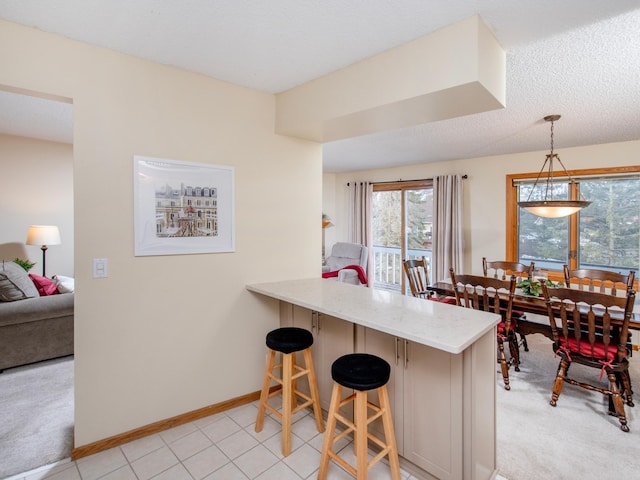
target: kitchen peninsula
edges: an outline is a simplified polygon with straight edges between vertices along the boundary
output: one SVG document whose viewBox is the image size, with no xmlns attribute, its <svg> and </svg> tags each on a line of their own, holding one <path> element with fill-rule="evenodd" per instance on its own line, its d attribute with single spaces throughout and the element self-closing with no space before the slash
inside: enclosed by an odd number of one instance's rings
<svg viewBox="0 0 640 480">
<path fill-rule="evenodd" d="M 331 364 L 338 356 L 356 351 L 372 353 L 387 360 L 392 368 L 389 390 L 399 451 L 404 468 L 425 479 L 456 480 L 489 480 L 496 474 L 495 390 L 496 386 L 496 326 L 500 319 L 498 315 L 320 278 L 316 278 L 247 285 L 248 290 L 280 301 L 280 325 L 308 328 L 314 335 L 313 355 L 323 409 L 327 409 L 331 388 Z"/>
</svg>

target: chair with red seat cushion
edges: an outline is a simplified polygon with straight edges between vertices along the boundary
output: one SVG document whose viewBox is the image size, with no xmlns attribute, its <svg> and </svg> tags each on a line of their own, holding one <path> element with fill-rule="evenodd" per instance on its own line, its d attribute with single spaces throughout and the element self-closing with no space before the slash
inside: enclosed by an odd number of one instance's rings
<svg viewBox="0 0 640 480">
<path fill-rule="evenodd" d="M 532 278 L 536 263 L 532 262 L 528 265 L 522 263 L 510 261 L 488 261 L 483 256 L 483 275 L 506 280 L 510 275 L 515 275 L 517 283 L 526 279 Z M 526 319 L 525 312 L 516 310 L 512 313 L 514 319 Z M 528 353 L 529 350 L 525 335 L 518 331 L 521 339 L 520 342 L 524 348 Z M 519 371 L 518 367 L 515 371 Z"/>
<path fill-rule="evenodd" d="M 635 273 L 632 269 L 628 274 L 599 269 L 570 269 L 565 263 L 564 267 L 565 286 L 568 288 L 574 288 L 602 293 L 607 293 L 614 295 L 625 296 L 628 290 L 634 289 Z M 627 396 L 627 405 L 633 406 L 632 395 L 632 385 L 630 395 Z M 631 344 L 631 332 L 629 335 L 629 344 Z M 624 375 L 629 376 L 628 370 Z M 629 382 L 631 383 L 630 377 Z"/>
<path fill-rule="evenodd" d="M 451 297 L 439 297 L 432 291 L 428 289 L 429 279 L 428 260 L 424 256 L 419 259 L 411 259 L 403 260 L 403 268 L 406 275 L 412 296 L 445 303 L 456 304 L 455 298 Z"/>
<path fill-rule="evenodd" d="M 624 295 L 627 290 L 633 289 L 635 277 L 635 272 L 631 270 L 629 274 L 625 274 L 599 269 L 570 269 L 565 263 L 564 267 L 565 286 L 569 287 L 592 291 L 597 291 L 600 293 L 609 293 L 612 295 Z"/>
<path fill-rule="evenodd" d="M 610 414 L 617 416 L 623 431 L 629 432 L 624 407 L 625 401 L 632 406 L 630 379 L 628 373 L 628 349 L 629 323 L 635 299 L 635 292 L 629 288 L 625 296 L 619 296 L 569 288 L 555 288 L 542 284 L 543 291 L 553 338 L 553 351 L 561 358 L 554 384 L 550 404 L 555 407 L 565 382 L 607 395 L 610 400 Z M 608 388 L 572 379 L 567 376 L 568 370 L 573 362 L 597 369 L 600 379 L 606 374 L 609 384 Z M 611 320 L 614 315 L 622 319 L 622 326 L 611 326 Z M 556 325 L 559 318 L 560 326 Z"/>
<path fill-rule="evenodd" d="M 501 366 L 505 389 L 510 391 L 509 374 L 510 365 L 519 365 L 518 341 L 515 333 L 516 323 L 512 316 L 512 309 L 514 294 L 516 286 L 516 278 L 514 274 L 507 280 L 475 275 L 456 275 L 452 267 L 450 273 L 457 303 L 459 306 L 492 312 L 501 315 L 502 319 L 498 326 L 497 333 L 497 361 Z M 505 339 L 509 346 L 511 360 L 507 361 L 504 349 Z"/>
</svg>

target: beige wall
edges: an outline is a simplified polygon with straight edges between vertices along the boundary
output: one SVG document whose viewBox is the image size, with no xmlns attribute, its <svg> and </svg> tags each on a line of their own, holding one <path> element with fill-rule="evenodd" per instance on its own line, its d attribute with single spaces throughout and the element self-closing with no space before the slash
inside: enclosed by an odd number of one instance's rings
<svg viewBox="0 0 640 480">
<path fill-rule="evenodd" d="M 0 85 L 72 99 L 74 120 L 74 203 L 76 302 L 75 307 L 76 362 L 75 443 L 76 447 L 259 389 L 264 359 L 264 334 L 278 323 L 277 304 L 245 291 L 245 284 L 249 283 L 318 275 L 320 271 L 321 148 L 318 144 L 274 135 L 275 97 L 191 73 L 137 59 L 0 20 Z M 135 154 L 235 167 L 236 253 L 143 257 L 134 257 L 132 160 Z M 105 257 L 109 262 L 109 278 L 92 279 L 92 258 Z"/>
<path fill-rule="evenodd" d="M 46 272 L 49 277 L 56 274 L 68 276 L 73 276 L 74 267 L 73 252 L 74 247 L 73 226 L 73 150 L 71 145 L 7 135 L 0 135 L 0 167 L 2 183 L 0 190 L 0 217 L 2 225 L 0 229 L 0 258 L 4 259 L 25 258 L 37 263 L 30 272 L 38 274 L 42 274 L 42 253 L 40 247 L 25 245 L 28 228 L 31 224 L 56 225 L 60 228 L 61 244 L 49 247 L 46 256 Z"/>
<path fill-rule="evenodd" d="M 474 273 L 481 273 L 482 257 L 497 259 L 505 258 L 505 243 L 506 227 L 505 216 L 506 174 L 532 172 L 537 175 L 547 152 L 540 151 L 517 154 L 432 163 L 404 167 L 335 174 L 325 174 L 323 180 L 326 185 L 334 185 L 333 198 L 324 198 L 323 203 L 326 209 L 334 209 L 335 241 L 347 241 L 346 194 L 346 183 L 353 180 L 375 182 L 431 178 L 443 174 L 468 174 L 468 179 L 464 183 L 465 270 Z M 580 169 L 637 165 L 640 157 L 640 141 L 627 142 L 572 148 L 557 148 L 557 152 L 568 169 Z"/>
</svg>

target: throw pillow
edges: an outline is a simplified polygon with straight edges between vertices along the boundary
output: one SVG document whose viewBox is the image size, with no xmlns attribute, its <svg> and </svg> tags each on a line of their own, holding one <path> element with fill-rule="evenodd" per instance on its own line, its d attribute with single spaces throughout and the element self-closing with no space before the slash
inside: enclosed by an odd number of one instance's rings
<svg viewBox="0 0 640 480">
<path fill-rule="evenodd" d="M 33 282 L 39 292 L 40 296 L 46 296 L 60 293 L 59 292 L 54 282 L 48 278 L 33 274 L 29 274 L 29 276 Z"/>
<path fill-rule="evenodd" d="M 74 278 L 58 275 L 54 275 L 52 278 L 56 286 L 59 293 L 69 293 L 74 292 Z"/>
<path fill-rule="evenodd" d="M 13 301 L 37 297 L 39 296 L 38 291 L 32 281 L 29 277 L 27 272 L 20 266 L 10 260 L 2 260 L 0 263 L 0 301 Z"/>
</svg>

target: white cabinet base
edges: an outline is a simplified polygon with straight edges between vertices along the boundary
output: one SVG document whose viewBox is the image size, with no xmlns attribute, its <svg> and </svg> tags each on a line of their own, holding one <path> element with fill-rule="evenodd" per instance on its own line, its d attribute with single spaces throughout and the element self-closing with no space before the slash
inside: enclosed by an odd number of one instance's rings
<svg viewBox="0 0 640 480">
<path fill-rule="evenodd" d="M 418 478 L 446 480 L 491 480 L 496 474 L 496 326 L 501 318 L 497 315 L 350 285 L 318 279 L 303 279 L 247 286 L 251 291 L 280 300 L 281 326 L 294 325 L 310 329 L 314 335 L 313 356 L 323 408 L 327 410 L 331 387 L 331 365 L 340 355 L 357 351 L 367 351 L 385 358 L 393 367 L 389 386 L 397 440 L 403 466 Z"/>
<path fill-rule="evenodd" d="M 495 438 L 495 418 L 494 414 L 496 381 L 495 372 L 495 333 L 489 332 L 460 354 L 453 354 L 412 342 L 365 327 L 356 327 L 356 349 L 383 357 L 392 367 L 389 389 L 399 453 L 405 461 L 403 465 L 417 476 L 445 480 L 475 480 L 490 479 L 494 473 L 496 463 Z"/>
</svg>

